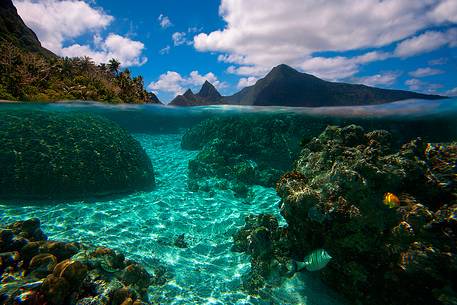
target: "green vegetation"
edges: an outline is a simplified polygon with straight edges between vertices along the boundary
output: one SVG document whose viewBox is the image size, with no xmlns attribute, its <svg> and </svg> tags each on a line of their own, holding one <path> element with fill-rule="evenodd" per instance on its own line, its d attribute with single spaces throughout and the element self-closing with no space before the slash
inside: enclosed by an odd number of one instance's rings
<svg viewBox="0 0 457 305">
<path fill-rule="evenodd" d="M 120 71 L 120 64 L 117 60 L 113 59 L 107 64 L 96 65 L 89 57 L 74 58 L 46 57 L 41 54 L 25 51 L 8 42 L 1 42 L 0 47 L 0 99 L 28 101 L 86 100 L 91 100 L 110 103 L 160 103 L 155 95 L 144 90 L 144 82 L 141 76 L 132 77 L 131 72 L 127 69 Z"/>
</svg>

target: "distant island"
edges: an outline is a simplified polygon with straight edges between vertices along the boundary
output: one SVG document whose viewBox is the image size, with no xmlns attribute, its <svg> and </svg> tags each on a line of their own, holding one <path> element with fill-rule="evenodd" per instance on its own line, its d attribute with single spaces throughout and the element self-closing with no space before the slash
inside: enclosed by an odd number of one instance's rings
<svg viewBox="0 0 457 305">
<path fill-rule="evenodd" d="M 170 102 L 169 105 L 176 106 L 196 106 L 207 105 L 222 104 L 222 96 L 212 84 L 206 81 L 202 86 L 201 90 L 196 94 L 193 93 L 191 89 L 188 89 L 183 95 L 179 95 Z"/>
<path fill-rule="evenodd" d="M 138 104 L 147 103 L 160 104 L 159 100 L 154 93 L 148 92 L 144 89 L 144 81 L 142 76 L 133 77 L 128 69 L 120 70 L 120 62 L 113 58 L 107 63 L 95 64 L 90 57 L 74 58 L 62 58 L 43 48 L 35 33 L 23 22 L 11 0 L 1 0 L 0 5 L 0 100 L 41 101 L 76 100 L 90 100 L 109 103 L 133 103 Z"/>
<path fill-rule="evenodd" d="M 19 15 L 11 0 L 2 0 L 0 4 L 0 100 L 41 101 L 76 100 L 90 100 L 109 103 L 162 104 L 156 95 L 144 89 L 144 81 L 142 76 L 132 76 L 128 69 L 121 70 L 119 61 L 112 59 L 107 63 L 95 64 L 90 57 L 62 58 L 44 48 L 33 31 L 27 27 Z M 407 99 L 428 99 L 433 100 L 447 98 L 443 96 L 423 94 L 409 91 L 383 89 L 357 84 L 331 82 L 320 79 L 312 75 L 300 72 L 284 64 L 275 67 L 263 78 L 257 81 L 255 85 L 247 87 L 230 96 L 222 96 L 212 84 L 206 81 L 199 92 L 195 94 L 190 89 L 173 99 L 169 105 L 176 106 L 231 105 L 308 107 L 368 105 L 387 103 Z"/>
<path fill-rule="evenodd" d="M 325 81 L 307 73 L 301 73 L 287 65 L 282 64 L 275 67 L 263 78 L 257 81 L 255 85 L 247 87 L 231 96 L 221 96 L 211 83 L 206 82 L 198 94 L 193 94 L 190 89 L 183 95 L 179 95 L 169 104 L 177 106 L 188 106 L 217 105 L 221 104 L 230 105 L 271 106 L 308 107 L 331 106 L 347 106 L 380 104 L 409 99 L 426 99 L 433 100 L 446 98 L 445 96 L 424 94 L 408 91 L 384 89 L 366 86 L 367 85 L 342 83 Z"/>
</svg>

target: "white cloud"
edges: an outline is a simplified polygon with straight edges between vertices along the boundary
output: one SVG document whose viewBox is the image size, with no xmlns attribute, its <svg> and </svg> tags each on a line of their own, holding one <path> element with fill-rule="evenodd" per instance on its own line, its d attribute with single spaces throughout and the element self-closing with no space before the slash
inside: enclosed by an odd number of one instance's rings
<svg viewBox="0 0 457 305">
<path fill-rule="evenodd" d="M 352 81 L 356 83 L 360 83 L 365 85 L 372 86 L 392 85 L 397 79 L 400 74 L 400 73 L 393 71 L 389 71 L 387 72 L 381 73 L 369 76 L 353 78 Z"/>
<path fill-rule="evenodd" d="M 192 43 L 192 41 L 188 40 L 186 32 L 176 32 L 172 34 L 172 38 L 174 45 L 174 46 L 178 46 L 186 44 L 187 45 L 191 45 Z"/>
<path fill-rule="evenodd" d="M 437 84 L 425 82 L 421 80 L 417 79 L 410 79 L 404 82 L 409 88 L 410 90 L 423 92 L 430 93 L 436 93 L 436 90 L 441 88 L 444 86 L 441 84 Z"/>
<path fill-rule="evenodd" d="M 183 93 L 185 89 L 181 86 L 184 81 L 184 80 L 180 74 L 174 71 L 168 71 L 164 74 L 160 75 L 159 79 L 155 82 L 150 83 L 148 86 L 149 89 L 156 91 L 160 91 L 169 92 L 177 94 L 179 94 Z"/>
<path fill-rule="evenodd" d="M 454 0 L 446 0 L 442 1 L 440 0 L 438 5 L 434 7 L 430 14 L 437 22 L 446 22 L 457 23 L 457 2 Z"/>
<path fill-rule="evenodd" d="M 230 66 L 226 69 L 228 73 L 233 74 L 244 76 L 256 76 L 258 77 L 263 76 L 271 70 L 271 68 L 269 67 L 255 66 L 240 66 L 238 67 L 234 66 Z"/>
<path fill-rule="evenodd" d="M 63 56 L 73 57 L 88 56 L 98 63 L 107 62 L 113 58 L 119 60 L 124 67 L 131 66 L 141 66 L 147 62 L 147 58 L 141 55 L 145 45 L 141 42 L 132 40 L 126 37 L 111 33 L 104 41 L 98 41 L 99 46 L 96 50 L 87 45 L 74 44 L 68 47 L 64 47 L 60 50 L 59 54 Z"/>
<path fill-rule="evenodd" d="M 159 23 L 162 28 L 165 29 L 170 27 L 173 26 L 173 25 L 169 17 L 162 14 L 160 14 L 158 18 Z"/>
<path fill-rule="evenodd" d="M 250 86 L 254 85 L 257 81 L 258 79 L 255 77 L 249 77 L 245 78 L 241 78 L 238 83 L 237 86 L 239 89 Z"/>
<path fill-rule="evenodd" d="M 454 22 L 456 18 L 457 0 L 447 0 L 401 1 L 395 0 L 341 0 L 337 1 L 327 0 L 285 0 L 281 1 L 267 0 L 222 0 L 219 11 L 226 24 L 225 28 L 208 33 L 200 33 L 194 37 L 194 46 L 198 51 L 220 52 L 218 60 L 241 66 L 248 66 L 252 70 L 260 70 L 252 67 L 270 68 L 283 62 L 297 68 L 316 70 L 320 70 L 322 75 L 341 78 L 350 76 L 357 72 L 360 65 L 380 58 L 364 61 L 360 58 L 355 59 L 339 56 L 335 58 L 313 57 L 316 52 L 329 51 L 339 52 L 384 47 L 408 38 L 428 28 Z M 325 67 L 317 68 L 322 63 Z M 235 71 L 242 68 L 233 67 Z"/>
<path fill-rule="evenodd" d="M 14 2 L 19 14 L 27 25 L 31 27 L 35 32 L 44 46 L 54 52 L 58 53 L 62 47 L 64 40 L 75 38 L 89 31 L 97 31 L 105 28 L 115 19 L 99 8 L 94 8 L 84 1 L 74 1 L 66 0 L 62 1 L 52 0 L 35 1 L 29 0 L 16 0 Z"/>
<path fill-rule="evenodd" d="M 27 25 L 33 29 L 37 35 L 43 46 L 49 49 L 55 53 L 62 56 L 88 56 L 93 58 L 97 62 L 105 62 L 112 58 L 118 59 L 123 66 L 142 65 L 147 61 L 147 58 L 142 56 L 144 45 L 142 42 L 133 40 L 111 32 L 104 40 L 99 33 L 110 25 L 114 18 L 106 13 L 100 8 L 91 6 L 87 2 L 75 0 L 44 0 L 40 1 L 26 0 L 17 0 L 13 2 L 17 8 L 19 14 Z M 86 44 L 82 45 L 78 44 L 65 45 L 66 42 L 70 42 L 74 39 L 93 32 L 93 46 Z"/>
<path fill-rule="evenodd" d="M 415 78 L 419 78 L 423 77 L 436 75 L 444 73 L 444 71 L 443 70 L 435 69 L 428 67 L 424 67 L 426 68 L 419 68 L 413 71 L 409 72 L 409 76 L 410 75 Z"/>
<path fill-rule="evenodd" d="M 403 57 L 408 57 L 432 51 L 442 47 L 446 45 L 453 47 L 457 46 L 457 28 L 452 28 L 445 32 L 433 31 L 428 31 L 424 33 L 414 37 L 405 40 L 398 44 L 394 52 L 396 56 Z"/>
<path fill-rule="evenodd" d="M 159 54 L 163 55 L 168 54 L 169 54 L 169 53 L 171 49 L 172 48 L 168 45 L 163 48 L 159 50 Z"/>
<path fill-rule="evenodd" d="M 197 71 L 193 71 L 187 76 L 182 76 L 177 72 L 173 71 L 169 71 L 159 76 L 158 80 L 149 84 L 148 87 L 149 89 L 160 92 L 172 93 L 176 95 L 184 93 L 187 88 L 197 89 L 207 80 L 211 83 L 218 89 L 222 89 L 228 86 L 225 82 L 219 81 L 215 74 L 211 72 L 203 75 Z"/>
<path fill-rule="evenodd" d="M 312 57 L 305 59 L 301 64 L 297 64 L 299 68 L 306 72 L 328 80 L 335 80 L 347 78 L 357 73 L 360 65 L 379 60 L 383 60 L 390 57 L 390 54 L 382 52 L 369 52 L 362 55 L 351 57 L 335 56 L 337 57 Z"/>
</svg>

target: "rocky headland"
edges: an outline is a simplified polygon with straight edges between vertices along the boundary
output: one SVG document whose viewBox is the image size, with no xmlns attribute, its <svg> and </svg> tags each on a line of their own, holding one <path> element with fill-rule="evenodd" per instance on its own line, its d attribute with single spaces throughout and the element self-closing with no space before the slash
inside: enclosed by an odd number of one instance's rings
<svg viewBox="0 0 457 305">
<path fill-rule="evenodd" d="M 154 187 L 154 171 L 150 160 L 143 148 L 128 132 L 115 123 L 100 116 L 80 113 L 58 113 L 35 111 L 0 111 L 0 173 L 0 198 L 9 199 L 77 199 L 90 197 L 111 195 L 149 189 Z"/>
</svg>

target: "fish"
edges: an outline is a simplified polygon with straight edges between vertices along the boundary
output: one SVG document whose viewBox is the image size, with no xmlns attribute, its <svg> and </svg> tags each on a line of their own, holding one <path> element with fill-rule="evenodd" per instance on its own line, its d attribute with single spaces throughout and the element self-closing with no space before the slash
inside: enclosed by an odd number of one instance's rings
<svg viewBox="0 0 457 305">
<path fill-rule="evenodd" d="M 383 203 L 390 208 L 394 208 L 399 206 L 400 204 L 400 200 L 395 194 L 388 192 L 384 194 L 384 196 Z"/>
<path fill-rule="evenodd" d="M 289 275 L 306 270 L 311 272 L 320 270 L 327 266 L 332 258 L 325 249 L 318 249 L 313 251 L 305 257 L 303 262 L 298 261 L 294 260 L 291 261 L 291 265 L 288 269 L 290 270 Z"/>
</svg>

